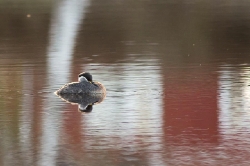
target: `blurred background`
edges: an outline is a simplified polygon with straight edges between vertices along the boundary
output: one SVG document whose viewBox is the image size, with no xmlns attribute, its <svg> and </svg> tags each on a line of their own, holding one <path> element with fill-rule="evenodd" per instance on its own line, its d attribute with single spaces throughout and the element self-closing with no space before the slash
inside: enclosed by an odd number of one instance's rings
<svg viewBox="0 0 250 166">
<path fill-rule="evenodd" d="M 207 165 L 249 165 L 250 151 L 250 40 L 250 1 L 210 0 L 135 0 L 59 0 L 55 1 L 45 0 L 32 1 L 28 0 L 0 0 L 0 161 L 0 165 L 6 166 L 15 165 L 47 165 L 69 166 L 92 165 L 125 165 L 135 166 L 168 165 L 202 166 Z M 68 82 L 77 81 L 77 75 L 84 71 L 90 72 L 94 79 L 104 84 L 107 90 L 107 96 L 103 102 L 94 106 L 91 113 L 82 113 L 78 111 L 78 106 L 67 103 L 52 93 Z"/>
</svg>

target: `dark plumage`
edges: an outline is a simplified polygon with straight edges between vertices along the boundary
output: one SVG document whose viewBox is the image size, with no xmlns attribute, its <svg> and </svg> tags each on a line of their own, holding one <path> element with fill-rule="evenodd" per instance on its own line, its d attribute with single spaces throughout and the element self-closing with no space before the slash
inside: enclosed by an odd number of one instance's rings
<svg viewBox="0 0 250 166">
<path fill-rule="evenodd" d="M 78 77 L 82 77 L 81 76 L 85 77 L 88 81 L 92 82 L 92 75 L 90 73 L 86 72 L 83 72 L 79 74 Z"/>
<path fill-rule="evenodd" d="M 89 73 L 80 73 L 79 76 L 79 78 L 86 77 L 80 80 L 82 81 L 78 82 L 75 82 L 69 83 L 65 85 L 55 92 L 57 95 L 64 94 L 106 94 L 106 90 L 104 86 L 101 83 L 97 82 L 92 82 L 92 75 Z"/>
</svg>

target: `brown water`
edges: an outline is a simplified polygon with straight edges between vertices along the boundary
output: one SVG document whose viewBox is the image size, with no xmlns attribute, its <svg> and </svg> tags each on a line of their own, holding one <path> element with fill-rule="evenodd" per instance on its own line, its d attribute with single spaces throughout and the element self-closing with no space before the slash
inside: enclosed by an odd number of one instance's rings
<svg viewBox="0 0 250 166">
<path fill-rule="evenodd" d="M 249 165 L 250 151 L 250 25 L 250 1 L 168 1 L 163 0 L 119 1 L 84 0 L 40 1 L 14 1 L 0 1 L 0 161 L 0 165 L 6 166 L 17 165 L 36 165 L 40 166 L 55 165 L 61 166 L 104 165 L 134 165 L 174 165 L 196 166 L 213 165 Z M 65 102 L 52 93 L 67 82 L 77 81 L 77 74 L 83 71 L 89 71 L 96 80 L 104 84 L 107 89 L 107 95 L 103 102 L 94 106 L 91 113 L 82 113 L 78 111 L 78 106 Z"/>
</svg>

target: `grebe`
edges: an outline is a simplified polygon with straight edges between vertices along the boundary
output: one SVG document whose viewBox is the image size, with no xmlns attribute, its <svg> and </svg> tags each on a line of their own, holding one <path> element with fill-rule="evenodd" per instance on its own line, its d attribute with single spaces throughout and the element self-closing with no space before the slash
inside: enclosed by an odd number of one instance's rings
<svg viewBox="0 0 250 166">
<path fill-rule="evenodd" d="M 91 74 L 87 72 L 83 72 L 78 75 L 78 82 L 75 82 L 69 83 L 65 85 L 55 92 L 57 95 L 66 94 L 97 94 L 106 95 L 106 90 L 104 86 L 101 83 L 97 82 L 93 82 L 92 80 L 92 76 Z"/>
</svg>

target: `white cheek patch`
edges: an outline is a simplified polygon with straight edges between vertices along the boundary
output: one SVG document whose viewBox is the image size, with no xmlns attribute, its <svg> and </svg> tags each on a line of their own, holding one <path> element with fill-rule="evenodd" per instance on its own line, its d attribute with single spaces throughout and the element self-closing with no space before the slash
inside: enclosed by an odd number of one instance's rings
<svg viewBox="0 0 250 166">
<path fill-rule="evenodd" d="M 85 111 L 88 105 L 84 105 L 80 104 L 79 103 L 78 108 L 83 111 L 84 109 Z"/>
<path fill-rule="evenodd" d="M 80 82 L 87 81 L 87 79 L 83 76 L 79 77 L 78 78 L 79 83 Z"/>
</svg>

